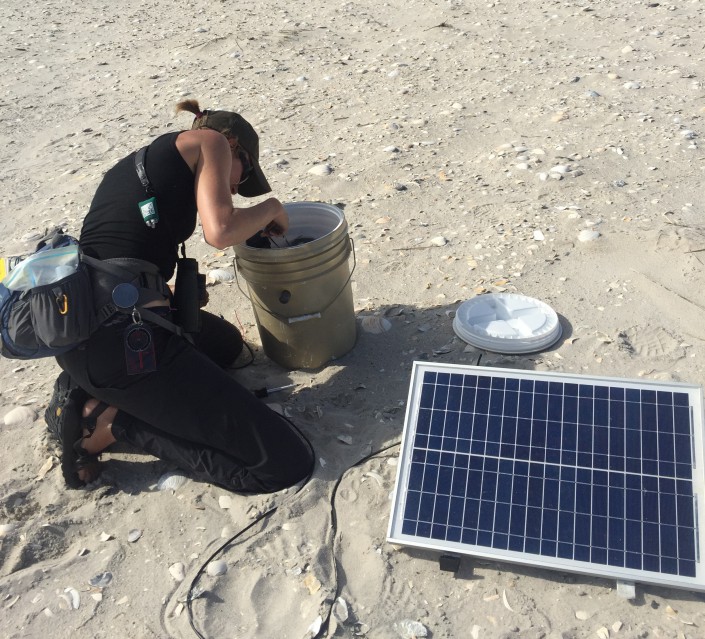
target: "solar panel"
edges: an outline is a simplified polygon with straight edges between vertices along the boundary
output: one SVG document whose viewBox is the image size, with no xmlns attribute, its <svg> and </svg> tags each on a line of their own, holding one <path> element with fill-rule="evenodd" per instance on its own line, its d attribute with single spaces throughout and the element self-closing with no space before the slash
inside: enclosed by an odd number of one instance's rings
<svg viewBox="0 0 705 639">
<path fill-rule="evenodd" d="M 705 494 L 702 389 L 694 385 L 414 362 L 388 537 L 389 542 L 609 577 L 624 581 L 651 583 L 705 590 L 705 572 L 701 563 L 700 517 L 698 507 Z"/>
</svg>

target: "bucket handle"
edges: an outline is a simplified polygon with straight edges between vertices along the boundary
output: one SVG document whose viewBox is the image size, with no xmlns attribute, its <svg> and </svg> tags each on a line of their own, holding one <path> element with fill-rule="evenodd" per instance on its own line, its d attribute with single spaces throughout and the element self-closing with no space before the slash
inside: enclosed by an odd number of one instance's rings
<svg viewBox="0 0 705 639">
<path fill-rule="evenodd" d="M 308 320 L 309 319 L 320 318 L 322 314 L 334 303 L 347 287 L 354 273 L 356 266 L 356 252 L 353 238 L 349 234 L 348 238 L 352 250 L 353 260 L 353 267 L 348 278 L 343 286 L 340 290 L 323 309 L 317 312 L 289 318 L 274 312 L 257 303 L 257 306 L 277 320 L 290 324 Z M 256 302 L 248 296 L 241 286 L 237 271 L 236 257 L 234 257 L 232 262 L 236 281 L 238 288 L 245 298 L 252 304 L 256 304 Z"/>
</svg>

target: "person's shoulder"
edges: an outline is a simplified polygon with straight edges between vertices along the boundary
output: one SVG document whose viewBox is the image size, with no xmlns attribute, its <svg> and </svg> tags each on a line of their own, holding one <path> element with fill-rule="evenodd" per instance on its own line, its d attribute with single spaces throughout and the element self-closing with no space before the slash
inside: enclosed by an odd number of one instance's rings
<svg viewBox="0 0 705 639">
<path fill-rule="evenodd" d="M 203 129 L 188 130 L 180 132 L 178 138 L 180 140 L 191 142 L 192 141 L 198 143 L 222 143 L 223 140 L 227 141 L 224 135 L 212 129 L 202 128 Z"/>
<path fill-rule="evenodd" d="M 182 153 L 197 150 L 199 153 L 204 150 L 210 150 L 229 147 L 227 141 L 224 135 L 211 129 L 198 129 L 196 130 L 182 131 L 176 139 L 176 146 Z"/>
<path fill-rule="evenodd" d="M 219 132 L 209 129 L 196 129 L 181 132 L 175 142 L 177 149 L 192 170 L 195 170 L 197 164 L 202 156 L 212 157 L 216 154 L 221 154 L 229 152 L 229 147 L 226 137 Z"/>
</svg>

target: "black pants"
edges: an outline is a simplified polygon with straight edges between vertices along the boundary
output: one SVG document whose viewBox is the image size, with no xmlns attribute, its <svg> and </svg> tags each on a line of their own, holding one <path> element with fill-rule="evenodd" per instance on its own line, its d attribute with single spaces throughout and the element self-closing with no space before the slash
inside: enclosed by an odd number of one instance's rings
<svg viewBox="0 0 705 639">
<path fill-rule="evenodd" d="M 59 364 L 79 386 L 96 398 L 119 409 L 112 428 L 113 436 L 159 458 L 169 461 L 200 479 L 241 493 L 272 492 L 294 484 L 307 476 L 313 465 L 312 453 L 307 442 L 289 422 L 269 408 L 233 379 L 222 367 L 231 364 L 241 349 L 241 338 L 236 328 L 221 318 L 202 311 L 202 329 L 195 346 L 165 329 L 150 324 L 156 346 L 157 371 L 127 376 L 123 333 L 132 320 L 126 316 L 113 325 L 101 327 L 84 345 L 57 358 Z"/>
</svg>

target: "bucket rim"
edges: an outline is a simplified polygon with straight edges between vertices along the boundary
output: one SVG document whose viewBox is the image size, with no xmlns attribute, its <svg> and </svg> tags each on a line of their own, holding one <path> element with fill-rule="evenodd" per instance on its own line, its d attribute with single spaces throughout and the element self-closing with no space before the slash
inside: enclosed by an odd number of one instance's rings
<svg viewBox="0 0 705 639">
<path fill-rule="evenodd" d="M 286 260 L 293 254 L 299 259 L 308 254 L 315 255 L 339 243 L 347 234 L 347 222 L 342 209 L 329 203 L 308 201 L 283 203 L 284 209 L 290 214 L 298 209 L 320 209 L 332 214 L 337 218 L 337 223 L 333 229 L 321 236 L 309 242 L 295 246 L 287 246 L 264 248 L 251 247 L 244 242 L 233 246 L 233 250 L 238 257 L 248 258 L 260 255 L 269 255 L 272 260 L 276 262 Z"/>
</svg>

